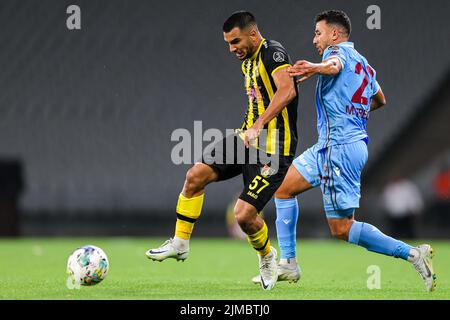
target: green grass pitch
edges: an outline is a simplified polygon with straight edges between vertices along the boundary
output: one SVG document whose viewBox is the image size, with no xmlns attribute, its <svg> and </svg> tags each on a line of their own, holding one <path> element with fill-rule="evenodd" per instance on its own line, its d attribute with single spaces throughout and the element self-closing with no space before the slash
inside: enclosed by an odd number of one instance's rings
<svg viewBox="0 0 450 320">
<path fill-rule="evenodd" d="M 303 274 L 301 279 L 296 285 L 280 281 L 272 291 L 264 291 L 249 280 L 258 273 L 258 262 L 256 254 L 246 241 L 225 239 L 192 238 L 189 258 L 183 263 L 171 259 L 160 263 L 148 260 L 144 254 L 148 248 L 158 246 L 165 240 L 158 238 L 63 238 L 6 239 L 0 240 L 0 299 L 56 299 L 60 300 L 85 299 L 170 299 L 185 300 L 221 299 L 230 300 L 257 299 L 407 299 L 450 299 L 450 242 L 438 241 L 427 241 L 435 248 L 434 268 L 438 277 L 437 290 L 432 293 L 426 293 L 423 282 L 410 264 L 404 261 L 369 252 L 359 247 L 335 240 L 299 240 L 297 250 Z M 87 244 L 99 246 L 107 253 L 110 261 L 110 270 L 105 280 L 96 286 L 70 290 L 66 286 L 66 263 L 69 255 L 75 248 Z M 380 270 L 381 288 L 369 290 L 366 283 L 370 275 L 367 270 L 370 265 L 378 266 Z M 273 239 L 272 245 L 278 246 Z"/>
</svg>

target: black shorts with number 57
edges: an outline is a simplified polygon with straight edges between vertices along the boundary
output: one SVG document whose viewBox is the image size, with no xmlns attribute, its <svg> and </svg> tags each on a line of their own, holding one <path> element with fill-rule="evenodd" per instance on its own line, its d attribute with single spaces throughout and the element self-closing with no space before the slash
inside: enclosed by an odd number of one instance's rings
<svg viewBox="0 0 450 320">
<path fill-rule="evenodd" d="M 203 153 L 202 162 L 213 168 L 218 174 L 218 181 L 227 180 L 242 174 L 243 178 L 244 186 L 243 190 L 239 197 L 241 199 L 252 205 L 260 212 L 272 197 L 283 181 L 289 167 L 293 160 L 293 156 L 282 156 L 268 155 L 259 150 L 252 148 L 245 148 L 243 141 L 235 134 L 226 137 L 211 146 L 207 147 Z"/>
</svg>

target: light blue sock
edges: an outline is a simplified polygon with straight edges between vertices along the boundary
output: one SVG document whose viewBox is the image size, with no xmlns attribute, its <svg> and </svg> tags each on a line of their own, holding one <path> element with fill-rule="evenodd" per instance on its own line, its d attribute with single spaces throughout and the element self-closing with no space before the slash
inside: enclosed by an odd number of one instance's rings
<svg viewBox="0 0 450 320">
<path fill-rule="evenodd" d="M 287 259 L 296 257 L 296 228 L 298 216 L 299 209 L 298 204 L 296 198 L 282 199 L 275 198 L 276 210 L 277 213 L 276 226 L 278 242 L 280 249 L 280 259 Z"/>
<path fill-rule="evenodd" d="M 348 242 L 364 247 L 368 250 L 397 258 L 401 258 L 407 261 L 411 247 L 405 243 L 383 234 L 380 230 L 370 224 L 362 222 L 354 221 L 350 229 Z"/>
</svg>

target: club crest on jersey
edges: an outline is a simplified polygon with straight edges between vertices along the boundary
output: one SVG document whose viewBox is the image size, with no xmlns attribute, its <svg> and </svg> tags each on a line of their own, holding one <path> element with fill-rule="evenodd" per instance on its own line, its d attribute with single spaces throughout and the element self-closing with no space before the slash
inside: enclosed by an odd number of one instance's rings
<svg viewBox="0 0 450 320">
<path fill-rule="evenodd" d="M 265 178 L 267 178 L 276 173 L 276 170 L 272 168 L 266 164 L 261 168 L 261 176 Z"/>
</svg>

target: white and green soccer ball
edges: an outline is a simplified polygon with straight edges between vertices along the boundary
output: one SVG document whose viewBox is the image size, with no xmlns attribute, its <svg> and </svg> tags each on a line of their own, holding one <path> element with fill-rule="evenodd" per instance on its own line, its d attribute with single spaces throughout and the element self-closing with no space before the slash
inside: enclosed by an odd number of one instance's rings
<svg viewBox="0 0 450 320">
<path fill-rule="evenodd" d="M 67 287 L 72 288 L 78 287 L 81 285 L 88 286 L 95 285 L 102 281 L 107 275 L 109 268 L 109 263 L 106 253 L 100 248 L 92 245 L 88 245 L 77 249 L 69 256 L 67 264 L 67 272 L 69 276 L 67 280 Z"/>
</svg>

